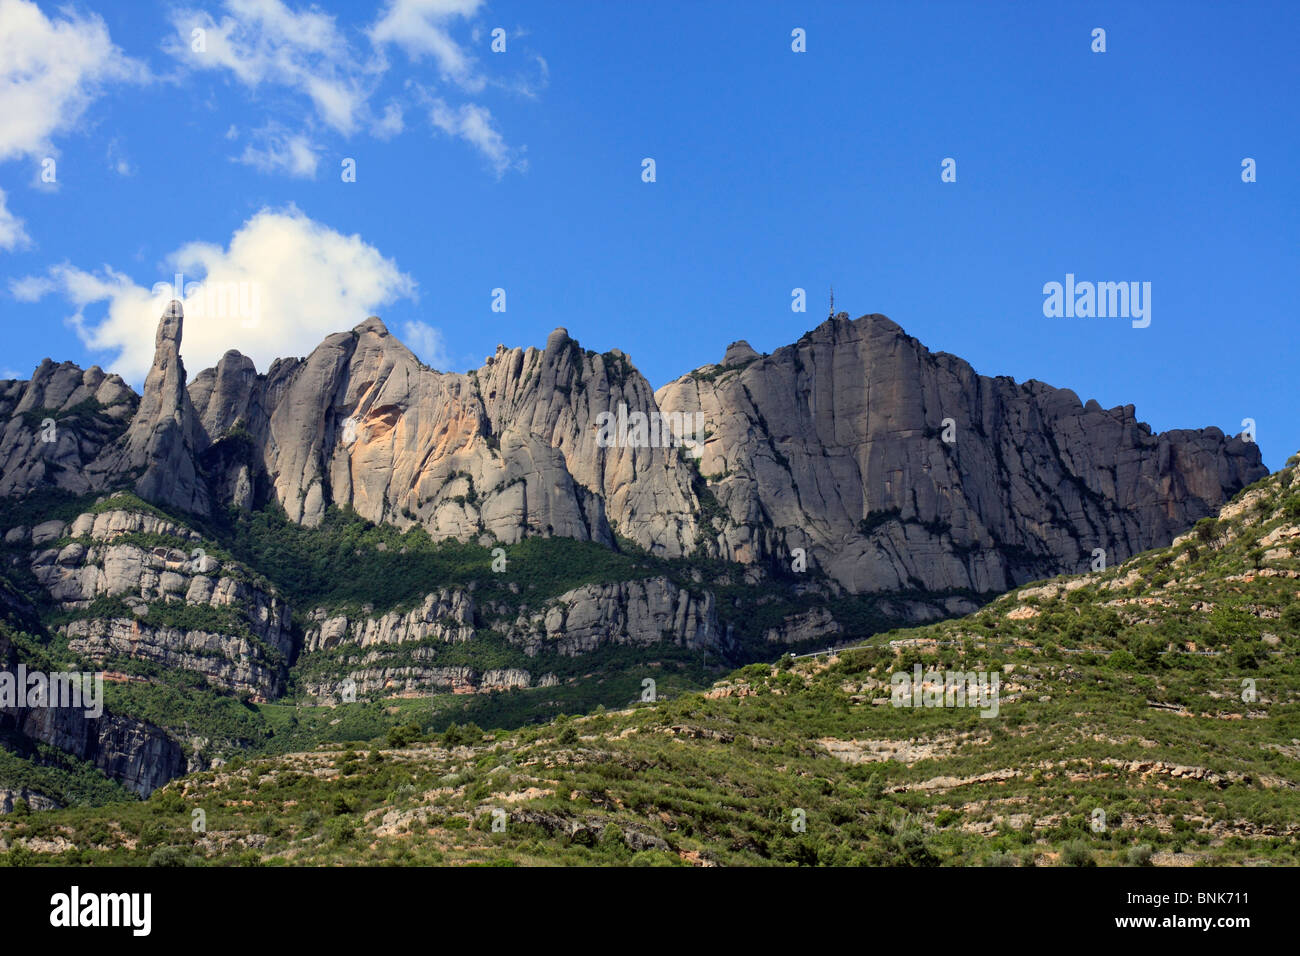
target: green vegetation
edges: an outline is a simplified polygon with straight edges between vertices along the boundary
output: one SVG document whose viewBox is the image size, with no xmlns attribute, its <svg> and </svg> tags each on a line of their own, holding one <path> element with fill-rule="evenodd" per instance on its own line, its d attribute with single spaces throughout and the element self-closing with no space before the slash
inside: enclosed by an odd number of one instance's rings
<svg viewBox="0 0 1300 956">
<path fill-rule="evenodd" d="M 229 708 L 202 686 L 157 688 L 122 684 L 114 693 L 138 695 L 134 708 L 203 709 L 248 751 L 222 767 L 176 780 L 147 801 L 5 816 L 0 823 L 10 862 L 155 865 L 339 864 L 477 864 L 1071 866 L 1300 863 L 1300 562 L 1290 507 L 1294 475 L 1286 471 L 1252 487 L 1187 544 L 1146 553 L 1107 571 L 1023 587 L 960 619 L 880 633 L 838 656 L 749 663 L 702 695 L 689 689 L 710 676 L 704 662 L 657 645 L 650 665 L 643 649 L 618 648 L 552 664 L 580 680 L 557 687 L 487 694 L 377 700 L 329 708 L 282 702 Z M 890 674 L 930 669 L 991 672 L 1000 676 L 998 715 L 984 718 L 975 707 L 890 707 Z M 627 553 L 616 556 L 628 573 L 722 574 L 705 563 L 658 563 Z M 512 645 L 485 635 L 483 658 L 511 667 Z M 647 668 L 659 684 L 659 700 L 633 704 Z M 445 665 L 466 648 L 423 648 Z M 720 607 L 745 591 L 713 583 Z M 303 677 L 327 676 L 330 665 L 301 663 Z M 206 813 L 207 833 L 191 829 L 193 810 Z M 343 663 L 356 648 L 319 658 Z"/>
<path fill-rule="evenodd" d="M 26 789 L 38 792 L 64 805 L 99 806 L 135 800 L 134 796 L 90 764 L 44 744 L 27 741 L 8 733 L 0 735 L 0 788 L 16 790 Z"/>
</svg>

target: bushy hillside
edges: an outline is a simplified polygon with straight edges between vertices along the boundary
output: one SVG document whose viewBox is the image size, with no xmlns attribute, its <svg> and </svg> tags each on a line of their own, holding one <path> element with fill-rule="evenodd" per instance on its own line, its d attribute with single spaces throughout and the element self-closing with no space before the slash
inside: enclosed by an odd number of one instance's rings
<svg viewBox="0 0 1300 956">
<path fill-rule="evenodd" d="M 129 492 L 87 497 L 56 492 L 0 501 L 0 636 L 31 669 L 103 671 L 109 712 L 150 724 L 173 737 L 192 771 L 238 755 L 281 752 L 382 735 L 396 722 L 438 733 L 453 722 L 512 728 L 639 699 L 647 674 L 665 697 L 704 687 L 743 662 L 773 658 L 782 647 L 825 646 L 836 638 L 863 638 L 897 623 L 912 604 L 932 609 L 947 599 L 976 604 L 971 595 L 846 595 L 817 571 L 745 573 L 722 561 L 655 558 L 625 541 L 619 550 L 561 537 L 532 537 L 505 547 L 432 539 L 424 529 L 376 525 L 347 510 L 330 509 L 319 526 L 306 529 L 274 508 L 202 518 L 149 504 Z M 46 752 L 11 734 L 1 740 L 12 753 L 0 767 L 0 788 L 25 784 Z M 661 622 L 628 623 L 626 606 L 662 603 Z M 586 642 L 567 637 L 587 605 Z M 81 802 L 82 788 L 60 787 L 56 800 Z M 346 703 L 342 689 L 354 680 L 356 703 Z"/>
<path fill-rule="evenodd" d="M 1297 863 L 1300 828 L 1300 487 L 1294 458 L 1286 469 L 1253 485 L 1170 547 L 1145 553 L 1115 568 L 1018 589 L 968 617 L 877 636 L 861 649 L 745 667 L 705 692 L 508 731 L 455 726 L 431 738 L 417 726 L 393 726 L 382 740 L 238 761 L 175 781 L 143 803 L 1 818 L 0 833 L 10 863 L 500 863 L 1029 865 Z M 891 674 L 910 673 L 928 670 L 986 672 L 999 678 L 995 717 L 973 707 L 891 707 Z"/>
</svg>

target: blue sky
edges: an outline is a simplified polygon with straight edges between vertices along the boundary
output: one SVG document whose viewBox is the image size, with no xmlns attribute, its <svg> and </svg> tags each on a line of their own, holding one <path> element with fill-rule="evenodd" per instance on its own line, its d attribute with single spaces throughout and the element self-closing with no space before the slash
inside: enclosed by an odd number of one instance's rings
<svg viewBox="0 0 1300 956">
<path fill-rule="evenodd" d="M 158 310 L 152 287 L 175 275 L 256 283 L 262 308 L 256 321 L 187 309 L 185 354 L 190 375 L 236 347 L 265 367 L 274 355 L 305 354 L 326 335 L 377 313 L 431 365 L 464 371 L 502 344 L 539 346 L 560 325 L 590 349 L 622 348 L 655 386 L 719 357 L 739 337 L 765 352 L 793 341 L 825 317 L 827 287 L 834 283 L 837 311 L 885 313 L 929 347 L 960 355 L 982 373 L 1044 380 L 1110 406 L 1132 403 L 1155 429 L 1216 425 L 1231 433 L 1252 417 L 1267 465 L 1276 469 L 1297 449 L 1295 294 L 1300 236 L 1297 3 L 538 3 L 425 0 L 304 4 L 266 0 L 49 4 L 0 0 L 0 311 L 6 334 L 0 374 L 25 376 L 45 356 L 118 369 L 137 386 L 149 361 Z M 1151 326 L 1136 330 L 1126 318 L 1045 318 L 1043 286 L 1070 273 L 1082 280 L 1151 282 Z M 794 287 L 808 290 L 807 313 L 790 311 Z M 956 159 L 956 182 L 941 182 L 941 160 Z M 791 51 L 792 29 L 805 29 L 807 52 Z M 1242 182 L 1243 158 L 1256 160 L 1257 182 Z M 656 160 L 656 182 L 642 182 L 643 158 Z M 506 312 L 491 311 L 495 288 L 506 290 Z M 1091 50 L 1096 27 L 1106 30 L 1106 52 Z M 344 160 L 355 160 L 356 182 L 342 179 Z M 504 30 L 505 52 L 492 52 L 495 29 Z"/>
</svg>

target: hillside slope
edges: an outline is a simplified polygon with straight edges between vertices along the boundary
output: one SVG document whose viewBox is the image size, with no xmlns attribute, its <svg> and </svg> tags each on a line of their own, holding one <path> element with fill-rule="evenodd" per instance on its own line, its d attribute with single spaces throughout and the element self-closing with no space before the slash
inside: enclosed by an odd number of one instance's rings
<svg viewBox="0 0 1300 956">
<path fill-rule="evenodd" d="M 0 819 L 0 837 L 12 862 L 237 863 L 428 862 L 718 864 L 1084 865 L 1091 864 L 1296 863 L 1300 813 L 1300 487 L 1296 457 L 1175 542 L 1099 573 L 1061 578 L 1014 591 L 968 617 L 878 636 L 864 648 L 743 668 L 708 691 L 508 732 L 456 726 L 429 740 L 416 727 L 394 726 L 383 741 L 242 761 L 177 780 L 144 803 Z M 997 673 L 1000 685 L 992 707 L 891 706 L 892 674 L 912 674 L 921 670 Z M 203 833 L 190 828 L 198 810 L 206 815 Z"/>
<path fill-rule="evenodd" d="M 589 353 L 558 328 L 542 350 L 499 348 L 480 369 L 460 376 L 427 368 L 376 317 L 328 338 L 307 357 L 277 360 L 264 375 L 236 351 L 189 381 L 181 358 L 184 317 L 174 301 L 158 322 L 154 361 L 138 399 L 118 377 L 45 361 L 28 382 L 0 382 L 0 583 L 23 599 L 23 620 L 0 623 L 15 659 L 105 673 L 111 713 L 143 727 L 92 746 L 106 731 L 50 725 L 41 714 L 13 714 L 15 754 L 42 767 L 67 753 L 144 795 L 180 773 L 209 769 L 236 755 L 275 752 L 382 731 L 384 707 L 420 712 L 422 730 L 471 719 L 508 727 L 633 700 L 647 668 L 673 691 L 702 687 L 731 668 L 784 653 L 865 639 L 883 629 L 969 613 L 1017 581 L 1085 566 L 1099 547 L 1111 561 L 1170 538 L 1263 471 L 1257 447 L 1211 428 L 1154 435 L 1125 408 L 1104 412 L 1064 390 L 981 377 L 952 356 L 934 355 L 884 317 L 833 318 L 768 358 L 735 344 L 723 361 L 654 393 L 622 352 Z M 704 426 L 696 448 L 674 447 L 673 429 L 651 428 L 644 442 L 604 441 L 602 415 L 657 416 L 662 408 Z M 356 700 L 370 707 L 365 718 L 334 724 L 329 707 Z M 137 753 L 159 752 L 156 769 L 142 771 Z M 22 780 L 47 776 L 23 765 Z"/>
</svg>

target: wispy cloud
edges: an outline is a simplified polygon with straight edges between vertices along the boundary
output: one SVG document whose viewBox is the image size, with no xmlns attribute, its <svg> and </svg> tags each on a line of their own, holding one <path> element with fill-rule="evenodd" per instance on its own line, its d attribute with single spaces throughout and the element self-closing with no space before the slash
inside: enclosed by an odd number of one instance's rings
<svg viewBox="0 0 1300 956">
<path fill-rule="evenodd" d="M 386 141 L 401 133 L 404 129 L 404 123 L 403 110 L 400 104 L 394 100 L 386 104 L 383 115 L 372 124 L 371 133 L 377 138 Z"/>
<path fill-rule="evenodd" d="M 320 120 L 344 135 L 355 131 L 375 82 L 374 74 L 356 59 L 334 17 L 313 7 L 296 12 L 279 0 L 224 0 L 225 13 L 219 19 L 207 11 L 189 8 L 173 11 L 170 21 L 175 32 L 165 43 L 163 48 L 184 65 L 197 70 L 224 70 L 250 89 L 272 84 L 285 86 L 309 98 Z"/>
<path fill-rule="evenodd" d="M 145 285 L 108 265 L 91 273 L 65 263 L 49 270 L 47 275 L 28 277 L 11 284 L 11 294 L 29 301 L 56 290 L 76 308 L 69 320 L 89 349 L 111 353 L 103 364 L 132 382 L 140 382 L 151 365 L 157 321 L 172 293 L 171 288 L 154 288 L 172 282 L 175 272 L 184 273 L 186 320 L 183 353 L 191 371 L 214 365 L 229 347 L 237 347 L 264 369 L 278 356 L 307 354 L 326 334 L 350 328 L 391 301 L 416 298 L 415 280 L 358 235 L 344 235 L 312 219 L 293 207 L 261 210 L 232 235 L 227 247 L 207 242 L 190 242 L 167 257 L 168 275 L 150 277 Z M 239 288 L 257 307 L 253 322 L 212 315 L 210 291 Z M 420 345 L 431 358 L 437 357 L 440 338 L 433 329 L 420 333 Z M 88 317 L 86 307 L 106 302 L 104 313 L 99 319 Z"/>
<path fill-rule="evenodd" d="M 457 108 L 451 107 L 441 99 L 434 97 L 431 102 L 429 116 L 434 126 L 448 134 L 468 142 L 486 159 L 499 177 L 512 168 L 526 170 L 526 160 L 516 156 L 494 125 L 490 111 L 485 107 L 474 104 L 464 104 Z"/>
<path fill-rule="evenodd" d="M 251 133 L 254 143 L 249 143 L 235 161 L 251 166 L 263 172 L 283 172 L 295 177 L 311 179 L 315 177 L 319 163 L 319 148 L 304 134 L 290 132 L 277 124 L 270 124 Z"/>
<path fill-rule="evenodd" d="M 453 27 L 468 29 L 483 0 L 388 0 L 357 44 L 332 16 L 315 6 L 295 10 L 282 0 L 223 0 L 217 12 L 190 6 L 171 13 L 172 34 L 163 47 L 188 69 L 223 73 L 251 91 L 278 88 L 306 99 L 312 107 L 298 123 L 273 115 L 260 136 L 236 159 L 262 171 L 312 178 L 316 172 L 317 133 L 325 128 L 347 137 L 363 131 L 384 142 L 407 129 L 404 108 L 413 105 L 428 106 L 434 128 L 472 144 L 487 160 L 498 178 L 510 169 L 523 170 L 522 149 L 510 147 L 487 106 L 473 101 L 449 105 L 455 94 L 479 94 L 491 87 L 531 97 L 546 84 L 547 70 L 544 59 L 535 56 L 537 79 L 507 80 L 488 78 L 471 49 L 453 36 Z M 387 99 L 381 111 L 372 101 L 391 67 L 388 49 L 399 48 L 413 65 L 432 63 L 442 84 L 435 95 L 425 92 L 430 84 L 409 76 L 405 89 L 416 91 L 417 104 L 403 103 L 401 97 Z M 290 124 L 301 129 L 291 133 L 284 128 Z"/>
<path fill-rule="evenodd" d="M 112 82 L 145 82 L 150 76 L 143 64 L 124 55 L 110 40 L 108 29 L 100 17 L 62 7 L 59 18 L 50 19 L 30 0 L 0 0 L 0 160 L 25 157 L 43 157 L 54 153 L 53 136 L 72 130 L 97 96 Z"/>
<path fill-rule="evenodd" d="M 58 284 L 53 279 L 46 276 L 28 276 L 17 279 L 11 279 L 9 283 L 9 290 L 12 297 L 21 302 L 36 302 L 57 288 Z"/>
<path fill-rule="evenodd" d="M 411 59 L 417 61 L 430 56 L 436 63 L 442 78 L 455 84 L 468 92 L 481 92 L 488 83 L 478 70 L 475 58 L 450 36 L 449 25 L 455 19 L 473 17 L 482 5 L 481 0 L 390 0 L 377 21 L 367 30 L 374 47 L 381 49 L 389 45 L 396 45 Z"/>
<path fill-rule="evenodd" d="M 449 368 L 451 361 L 446 351 L 446 341 L 441 331 L 422 321 L 409 321 L 402 324 L 400 338 L 425 364 L 436 369 L 445 370 Z"/>
<path fill-rule="evenodd" d="M 14 215 L 7 207 L 7 197 L 5 191 L 0 188 L 0 249 L 11 250 L 27 246 L 30 242 L 30 238 L 24 228 L 23 220 Z"/>
</svg>

